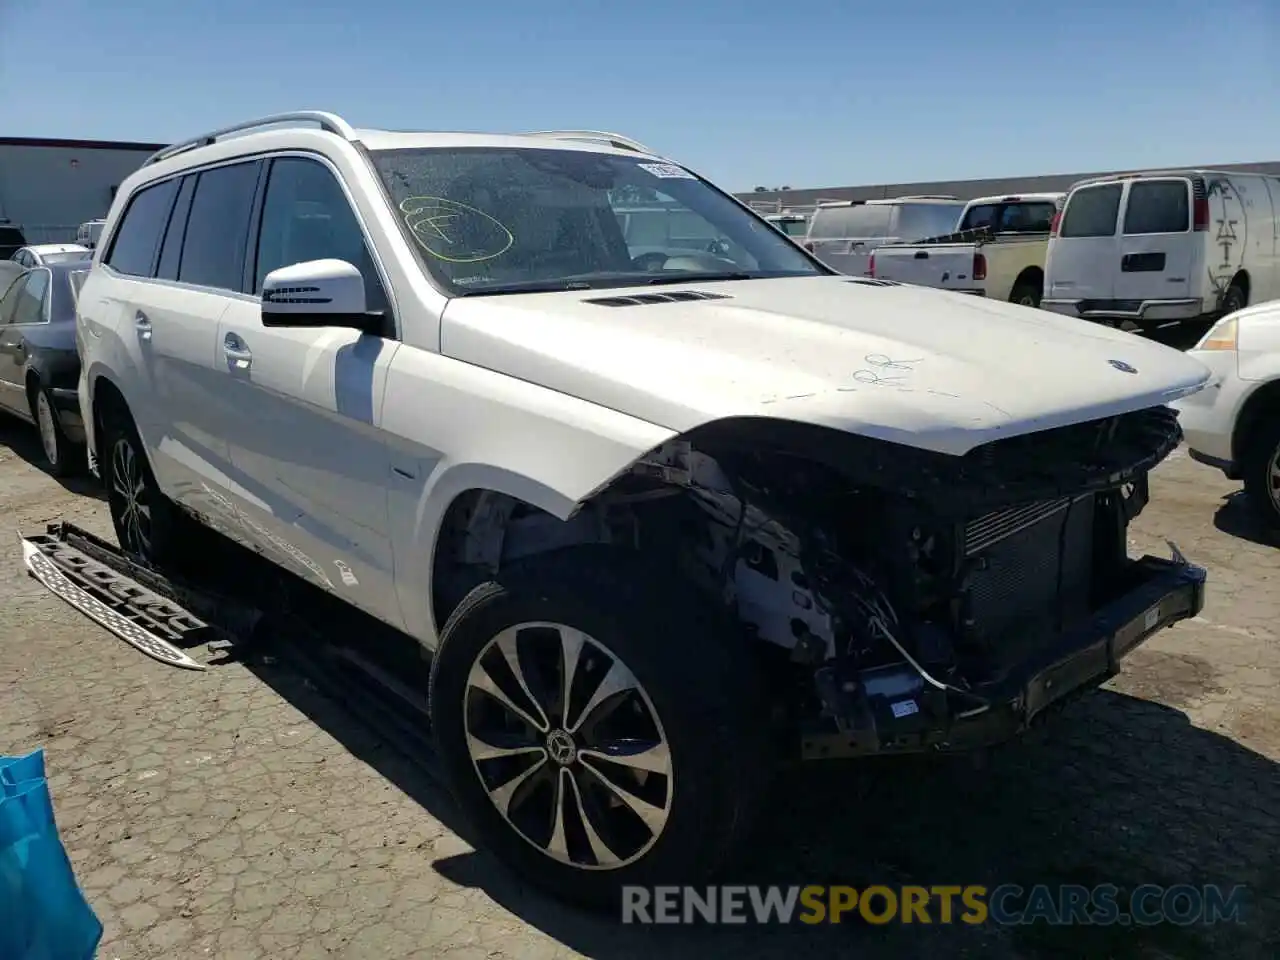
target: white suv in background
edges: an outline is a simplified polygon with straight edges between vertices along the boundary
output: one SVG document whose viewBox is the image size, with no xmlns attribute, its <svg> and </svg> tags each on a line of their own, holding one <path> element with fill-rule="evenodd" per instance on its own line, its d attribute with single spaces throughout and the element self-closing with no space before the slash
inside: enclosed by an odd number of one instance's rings
<svg viewBox="0 0 1280 960">
<path fill-rule="evenodd" d="M 615 906 L 622 884 L 697 883 L 721 867 L 747 828 L 780 761 L 961 749 L 1018 735 L 1066 696 L 1102 682 L 1132 647 L 1203 606 L 1204 572 L 1180 559 L 1128 558 L 1125 525 L 1145 504 L 1146 474 L 1181 438 L 1167 401 L 1201 389 L 1206 368 L 1169 347 L 1016 306 L 836 274 L 737 200 L 683 167 L 619 136 L 584 131 L 508 136 L 355 130 L 329 113 L 271 117 L 163 149 L 121 185 L 79 300 L 80 397 L 91 451 L 122 547 L 154 566 L 179 565 L 212 527 L 298 575 L 280 579 L 294 612 L 322 608 L 333 640 L 408 639 L 430 658 L 429 712 L 442 767 L 478 834 L 504 860 L 562 898 Z M 699 244 L 658 249 L 629 244 L 620 213 L 658 207 Z"/>
<path fill-rule="evenodd" d="M 1213 375 L 1206 389 L 1175 403 L 1191 457 L 1219 469 L 1230 479 L 1243 481 L 1247 498 L 1260 519 L 1271 529 L 1280 531 L 1280 300 L 1273 300 L 1223 316 L 1188 353 L 1209 367 Z"/>
</svg>

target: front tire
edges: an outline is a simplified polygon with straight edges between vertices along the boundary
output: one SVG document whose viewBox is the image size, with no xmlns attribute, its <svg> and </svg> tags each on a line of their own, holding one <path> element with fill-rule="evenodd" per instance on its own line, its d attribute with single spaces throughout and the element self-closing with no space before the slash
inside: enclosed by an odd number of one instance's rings
<svg viewBox="0 0 1280 960">
<path fill-rule="evenodd" d="M 1242 471 L 1246 498 L 1260 522 L 1270 531 L 1280 531 L 1280 418 L 1267 414 L 1248 439 L 1242 457 Z"/>
<path fill-rule="evenodd" d="M 750 825 L 772 765 L 750 648 L 693 592 L 611 549 L 573 548 L 513 568 L 470 591 L 446 623 L 431 669 L 430 707 L 437 748 L 454 793 L 485 845 L 510 867 L 554 896 L 589 907 L 618 909 L 623 885 L 698 883 L 722 868 Z"/>
</svg>

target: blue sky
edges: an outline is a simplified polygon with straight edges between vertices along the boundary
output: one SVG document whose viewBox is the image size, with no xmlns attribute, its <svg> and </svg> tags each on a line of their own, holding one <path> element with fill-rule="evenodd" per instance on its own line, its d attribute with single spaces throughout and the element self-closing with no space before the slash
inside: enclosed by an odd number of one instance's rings
<svg viewBox="0 0 1280 960">
<path fill-rule="evenodd" d="M 631 0 L 484 0 L 438 4 L 424 0 L 0 0 L 0 135 L 170 141 L 240 119 L 288 109 L 334 109 L 359 127 L 517 131 L 554 127 L 609 129 L 629 134 L 736 191 L 762 185 L 823 186 L 1280 159 L 1280 3 L 1275 0 L 1074 0 L 826 0 Z"/>
</svg>

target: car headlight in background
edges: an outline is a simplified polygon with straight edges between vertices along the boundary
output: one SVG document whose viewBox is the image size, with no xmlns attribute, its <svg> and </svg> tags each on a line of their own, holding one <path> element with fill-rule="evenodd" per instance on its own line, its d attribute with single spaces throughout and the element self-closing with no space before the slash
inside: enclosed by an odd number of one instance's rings
<svg viewBox="0 0 1280 960">
<path fill-rule="evenodd" d="M 1228 317 L 1219 321 L 1210 329 L 1193 349 L 1201 351 L 1233 351 L 1237 350 L 1238 322 L 1235 317 Z"/>
</svg>

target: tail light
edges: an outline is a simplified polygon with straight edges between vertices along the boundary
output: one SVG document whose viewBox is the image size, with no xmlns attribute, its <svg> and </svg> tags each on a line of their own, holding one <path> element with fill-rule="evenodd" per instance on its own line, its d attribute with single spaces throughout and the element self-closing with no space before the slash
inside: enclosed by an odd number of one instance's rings
<svg viewBox="0 0 1280 960">
<path fill-rule="evenodd" d="M 1050 236 L 1054 237 L 1058 236 L 1062 213 L 1059 211 L 1054 213 L 1051 219 L 1049 228 Z"/>
<path fill-rule="evenodd" d="M 1193 208 L 1193 229 L 1197 232 L 1203 232 L 1208 230 L 1210 216 L 1208 199 L 1205 197 L 1198 197 L 1194 199 Z"/>
<path fill-rule="evenodd" d="M 875 278 L 875 254 L 873 251 L 869 257 L 868 276 Z"/>
<path fill-rule="evenodd" d="M 975 252 L 973 257 L 972 276 L 972 280 L 985 280 L 987 275 L 987 266 L 985 256 L 979 252 Z"/>
</svg>

